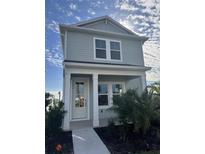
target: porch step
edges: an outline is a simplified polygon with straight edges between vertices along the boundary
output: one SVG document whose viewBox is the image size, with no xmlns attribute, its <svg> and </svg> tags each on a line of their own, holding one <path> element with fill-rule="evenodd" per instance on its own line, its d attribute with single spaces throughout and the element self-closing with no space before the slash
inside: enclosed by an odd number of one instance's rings
<svg viewBox="0 0 205 154">
<path fill-rule="evenodd" d="M 96 133 L 93 129 L 94 128 L 86 128 L 82 129 L 77 129 L 72 131 L 73 144 L 74 148 L 74 154 L 110 154 L 110 153 L 107 148 Z"/>
</svg>

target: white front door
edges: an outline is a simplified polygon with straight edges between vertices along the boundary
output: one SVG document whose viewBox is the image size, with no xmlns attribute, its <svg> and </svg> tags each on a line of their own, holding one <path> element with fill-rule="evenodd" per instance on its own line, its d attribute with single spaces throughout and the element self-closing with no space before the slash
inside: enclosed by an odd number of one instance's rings
<svg viewBox="0 0 205 154">
<path fill-rule="evenodd" d="M 89 90 L 88 83 L 88 79 L 77 79 L 77 78 L 73 80 L 72 103 L 72 120 L 75 120 L 88 119 L 88 105 L 89 101 L 88 98 Z"/>
</svg>

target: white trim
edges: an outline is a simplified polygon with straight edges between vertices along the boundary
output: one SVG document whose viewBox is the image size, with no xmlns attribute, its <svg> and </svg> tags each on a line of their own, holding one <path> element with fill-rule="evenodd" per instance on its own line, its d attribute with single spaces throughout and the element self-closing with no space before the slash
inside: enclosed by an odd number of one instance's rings
<svg viewBox="0 0 205 154">
<path fill-rule="evenodd" d="M 90 120 L 90 87 L 89 78 L 87 77 L 72 77 L 71 84 L 71 92 L 70 103 L 71 101 L 70 106 L 70 121 L 77 121 L 86 120 Z M 87 94 L 87 98 L 88 96 L 87 101 L 87 118 L 75 119 L 74 120 L 72 116 L 73 108 L 72 109 L 73 101 L 73 82 L 74 82 L 77 81 L 87 82 L 87 90 L 88 88 Z"/>
<path fill-rule="evenodd" d="M 98 87 L 100 84 L 106 84 L 108 89 L 107 95 L 108 95 L 108 105 L 103 105 L 103 106 L 101 106 L 98 104 L 98 107 L 99 109 L 106 109 L 112 106 L 110 106 L 110 87 L 109 87 L 109 83 L 104 81 L 103 82 L 100 82 L 100 81 L 98 82 Z M 99 98 L 99 93 L 98 93 L 98 98 Z M 102 95 L 104 95 L 102 94 Z M 99 103 L 99 102 L 98 103 Z"/>
<path fill-rule="evenodd" d="M 141 40 L 144 42 L 148 40 L 148 37 L 143 36 L 139 36 L 135 34 L 135 35 L 119 33 L 106 31 L 104 30 L 100 30 L 88 28 L 79 27 L 75 26 L 67 25 L 60 25 L 60 27 L 61 31 L 65 30 L 72 31 L 85 32 L 98 34 L 102 34 L 111 36 L 115 36 L 123 38 L 127 38 Z"/>
<path fill-rule="evenodd" d="M 146 80 L 146 73 L 143 73 L 143 75 L 141 77 L 142 91 L 145 89 L 147 85 Z"/>
<path fill-rule="evenodd" d="M 121 61 L 122 62 L 123 61 L 122 54 L 122 48 L 121 41 L 117 40 L 113 40 L 111 38 L 109 44 L 110 46 L 110 42 L 119 42 L 120 44 L 120 51 L 118 50 L 112 50 L 115 51 L 119 51 L 120 53 L 120 60 L 112 59 L 112 61 Z M 109 48 L 110 50 L 110 59 L 111 57 L 111 48 Z"/>
<path fill-rule="evenodd" d="M 113 106 L 113 101 L 112 103 L 113 99 L 112 101 L 113 96 L 112 87 L 113 84 L 121 84 L 123 89 L 123 93 L 124 92 L 126 91 L 125 86 L 125 82 L 121 81 L 120 82 L 116 81 L 100 81 L 99 80 L 98 85 L 101 84 L 107 84 L 108 88 L 108 105 L 100 106 L 99 105 L 99 109 L 107 109 Z"/>
<path fill-rule="evenodd" d="M 62 95 L 66 95 L 64 97 L 64 110 L 67 111 L 69 111 L 65 113 L 63 121 L 63 130 L 69 130 L 70 128 L 70 113 L 68 113 L 70 110 L 70 96 L 71 92 L 70 94 L 71 90 L 70 92 L 71 82 L 70 83 L 71 79 L 71 74 L 66 68 L 65 71 L 65 77 L 64 82 L 65 80 L 64 84 L 65 88 L 64 89 L 64 94 Z"/>
<path fill-rule="evenodd" d="M 95 68 L 99 70 L 99 69 L 103 69 L 110 70 L 110 69 L 117 70 L 117 69 L 121 71 L 121 70 L 128 71 L 134 70 L 135 71 L 146 71 L 151 69 L 151 67 L 141 66 L 132 66 L 116 65 L 100 64 L 92 63 L 94 64 L 88 63 L 82 63 L 78 62 L 80 63 L 72 62 L 64 62 L 64 65 L 69 67 L 70 68 L 76 68 L 78 69 L 83 68 L 88 70 L 92 69 L 96 69 Z"/>
<path fill-rule="evenodd" d="M 84 118 L 80 119 L 71 119 L 70 122 L 81 121 L 82 121 L 91 120 L 87 118 L 82 119 Z"/>
<path fill-rule="evenodd" d="M 64 38 L 65 36 L 64 43 L 64 59 L 67 59 L 67 36 L 68 34 L 66 30 L 65 33 Z"/>
<path fill-rule="evenodd" d="M 107 54 L 108 56 L 107 51 L 107 40 L 102 38 L 98 38 L 94 37 L 93 40 L 94 56 L 94 60 L 107 60 Z M 95 41 L 96 39 L 100 40 L 104 40 L 106 44 L 106 49 L 105 47 L 106 53 L 106 58 L 105 59 L 103 58 L 96 58 L 96 45 Z M 104 48 L 100 48 L 103 49 L 104 51 Z"/>
<path fill-rule="evenodd" d="M 94 60 L 98 60 L 109 61 L 113 61 L 122 62 L 122 48 L 121 41 L 119 40 L 117 40 L 106 38 L 93 37 L 93 42 L 94 56 Z M 104 40 L 106 43 L 106 56 L 105 60 L 104 58 L 97 58 L 96 55 L 96 47 L 95 40 Z M 111 59 L 111 55 L 110 42 L 119 42 L 120 44 L 120 60 L 115 59 Z"/>
<path fill-rule="evenodd" d="M 114 75 L 129 76 L 139 76 L 143 75 L 143 71 L 130 70 L 130 71 L 123 70 L 111 69 L 89 69 L 73 68 L 69 68 L 70 72 L 73 74 L 91 74 L 98 73 L 100 75 Z"/>
<path fill-rule="evenodd" d="M 92 90 L 93 94 L 93 127 L 98 127 L 99 125 L 99 113 L 98 98 L 98 75 L 99 74 L 95 73 L 93 75 L 92 73 L 93 88 L 93 92 Z"/>
<path fill-rule="evenodd" d="M 106 16 L 102 16 L 94 18 L 88 20 L 77 22 L 79 23 L 72 24 L 72 26 L 81 26 L 86 24 L 90 24 L 90 23 L 94 22 L 105 19 L 107 16 L 105 15 Z"/>
<path fill-rule="evenodd" d="M 86 27 L 95 25 L 100 23 L 104 21 L 102 20 L 103 21 L 93 22 L 92 22 L 86 25 L 80 27 Z"/>
</svg>

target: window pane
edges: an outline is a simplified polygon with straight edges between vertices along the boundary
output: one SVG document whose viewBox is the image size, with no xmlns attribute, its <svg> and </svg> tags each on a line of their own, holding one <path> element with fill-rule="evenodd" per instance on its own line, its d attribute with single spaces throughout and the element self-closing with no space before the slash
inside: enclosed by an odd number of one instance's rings
<svg viewBox="0 0 205 154">
<path fill-rule="evenodd" d="M 74 83 L 76 84 L 76 94 L 79 95 L 83 95 L 84 93 L 84 83 L 82 82 L 78 82 Z"/>
<path fill-rule="evenodd" d="M 106 59 L 106 50 L 96 49 L 96 58 L 102 58 Z"/>
<path fill-rule="evenodd" d="M 117 95 L 113 95 L 113 100 L 120 96 L 119 94 L 115 94 Z"/>
<path fill-rule="evenodd" d="M 107 94 L 108 92 L 108 88 L 107 84 L 99 84 L 98 87 L 98 93 L 101 94 Z"/>
<path fill-rule="evenodd" d="M 95 42 L 96 44 L 96 48 L 106 48 L 106 41 L 104 40 L 100 40 L 96 39 Z"/>
<path fill-rule="evenodd" d="M 101 105 L 108 105 L 108 95 L 99 95 L 98 98 L 98 103 L 99 107 Z"/>
<path fill-rule="evenodd" d="M 111 40 L 110 45 L 111 49 L 120 50 L 120 43 L 118 42 L 112 42 Z"/>
<path fill-rule="evenodd" d="M 120 59 L 120 52 L 118 51 L 111 51 L 111 59 L 121 60 Z"/>
<path fill-rule="evenodd" d="M 123 91 L 122 86 L 121 84 L 113 84 L 112 87 L 113 94 L 119 94 L 123 92 L 122 89 Z"/>
</svg>

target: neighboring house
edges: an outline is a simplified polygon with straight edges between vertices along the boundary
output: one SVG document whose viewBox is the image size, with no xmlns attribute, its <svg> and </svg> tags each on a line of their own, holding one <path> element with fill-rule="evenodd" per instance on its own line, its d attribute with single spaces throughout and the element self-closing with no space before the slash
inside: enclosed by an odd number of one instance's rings
<svg viewBox="0 0 205 154">
<path fill-rule="evenodd" d="M 142 44 L 149 38 L 138 36 L 133 32 L 107 16 L 103 16 L 73 25 L 60 25 L 60 32 L 64 54 L 63 71 L 64 69 L 63 80 L 63 98 L 65 105 L 65 109 L 67 112 L 64 117 L 63 128 L 65 130 L 69 130 L 78 127 L 88 126 L 91 127 L 98 127 L 107 125 L 108 119 L 117 116 L 112 112 L 105 109 L 111 107 L 113 102 L 112 100 L 113 96 L 117 95 L 131 88 L 137 88 L 139 93 L 146 87 L 146 79 L 145 72 L 151 68 L 144 66 L 144 62 Z"/>
</svg>

